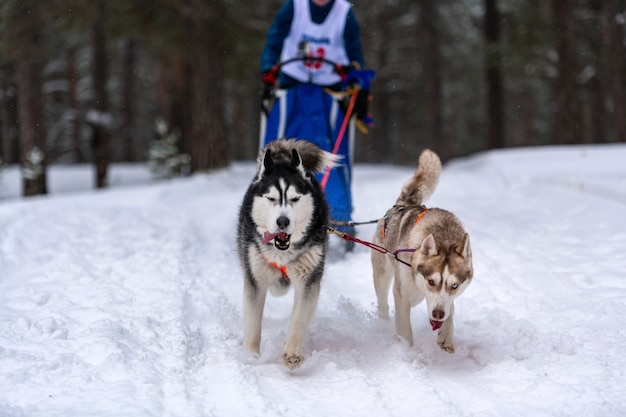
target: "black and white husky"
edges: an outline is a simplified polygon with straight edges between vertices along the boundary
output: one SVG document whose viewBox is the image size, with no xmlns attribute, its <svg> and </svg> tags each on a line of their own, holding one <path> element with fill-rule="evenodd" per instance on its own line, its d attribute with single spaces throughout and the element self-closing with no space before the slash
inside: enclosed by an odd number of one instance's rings
<svg viewBox="0 0 626 417">
<path fill-rule="evenodd" d="M 335 156 L 304 140 L 281 139 L 270 142 L 260 153 L 257 161 L 258 171 L 246 193 L 240 210 L 237 242 L 239 255 L 244 274 L 244 303 L 243 310 L 244 332 L 243 347 L 254 354 L 259 354 L 263 313 L 267 290 L 274 296 L 283 296 L 288 292 L 290 285 L 294 288 L 294 306 L 282 357 L 284 365 L 293 370 L 303 363 L 303 345 L 308 327 L 317 305 L 328 242 L 327 232 L 328 208 L 324 194 L 313 174 L 335 164 Z"/>
</svg>

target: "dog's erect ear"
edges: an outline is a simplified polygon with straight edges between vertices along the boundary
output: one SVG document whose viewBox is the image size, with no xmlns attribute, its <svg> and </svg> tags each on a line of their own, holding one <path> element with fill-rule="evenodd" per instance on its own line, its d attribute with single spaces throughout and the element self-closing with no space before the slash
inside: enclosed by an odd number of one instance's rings
<svg viewBox="0 0 626 417">
<path fill-rule="evenodd" d="M 270 169 L 274 166 L 274 162 L 272 158 L 271 151 L 268 149 L 265 154 L 263 164 L 264 169 L 266 170 Z"/>
<path fill-rule="evenodd" d="M 466 233 L 464 239 L 463 245 L 463 249 L 461 254 L 463 257 L 467 262 L 471 262 L 472 254 L 470 244 L 469 235 L 470 234 Z"/>
<path fill-rule="evenodd" d="M 295 168 L 296 168 L 301 164 L 301 160 L 300 156 L 295 148 L 292 150 L 291 166 Z"/>
<path fill-rule="evenodd" d="M 424 239 L 421 245 L 420 249 L 420 253 L 424 256 L 429 257 L 433 256 L 437 254 L 437 250 L 435 241 L 434 237 L 431 232 L 425 239 Z"/>
<path fill-rule="evenodd" d="M 300 156 L 296 149 L 294 149 L 296 148 L 292 149 L 292 153 L 291 166 L 301 172 L 303 176 L 305 176 L 305 172 L 301 157 Z"/>
<path fill-rule="evenodd" d="M 272 169 L 274 166 L 274 162 L 272 158 L 271 152 L 268 148 L 265 153 L 263 160 L 263 162 L 260 166 L 257 174 L 255 178 L 254 182 L 258 182 L 264 175 L 266 170 Z"/>
</svg>

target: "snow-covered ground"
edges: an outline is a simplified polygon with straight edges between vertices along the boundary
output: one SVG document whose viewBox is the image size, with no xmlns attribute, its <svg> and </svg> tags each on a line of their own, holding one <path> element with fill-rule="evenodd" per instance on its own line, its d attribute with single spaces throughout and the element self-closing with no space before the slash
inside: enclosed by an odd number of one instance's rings
<svg viewBox="0 0 626 417">
<path fill-rule="evenodd" d="M 15 168 L 4 169 L 0 180 L 0 416 L 321 416 L 626 416 L 626 149 L 624 144 L 606 146 L 521 149 L 486 153 L 447 163 L 437 190 L 428 204 L 455 211 L 471 235 L 475 269 L 474 281 L 456 303 L 456 352 L 453 356 L 439 349 L 422 305 L 411 311 L 416 342 L 412 348 L 394 338 L 393 320 L 377 319 L 368 249 L 362 246 L 344 257 L 341 242 L 333 237 L 319 303 L 306 343 L 306 363 L 291 373 L 279 361 L 291 309 L 291 296 L 267 299 L 260 359 L 242 352 L 242 278 L 234 246 L 238 206 L 255 169 L 251 163 L 239 163 L 219 172 L 163 182 L 151 181 L 144 167 L 118 166 L 112 173 L 112 187 L 105 191 L 91 191 L 93 173 L 89 167 L 53 167 L 49 172 L 51 195 L 42 198 L 18 199 L 19 179 Z M 390 206 L 414 168 L 362 165 L 355 168 L 355 220 L 379 218 Z M 361 226 L 358 237 L 369 241 L 375 226 Z"/>
</svg>

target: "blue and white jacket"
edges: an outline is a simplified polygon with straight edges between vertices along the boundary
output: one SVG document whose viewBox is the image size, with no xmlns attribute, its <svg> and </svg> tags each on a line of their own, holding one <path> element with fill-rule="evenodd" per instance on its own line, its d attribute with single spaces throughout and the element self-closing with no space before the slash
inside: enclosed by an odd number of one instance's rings
<svg viewBox="0 0 626 417">
<path fill-rule="evenodd" d="M 332 0 L 324 6 L 317 6 L 310 0 L 287 0 L 280 8 L 269 30 L 261 57 L 261 72 L 265 72 L 275 64 L 297 56 L 300 42 L 305 40 L 309 47 L 308 54 L 323 57 L 339 64 L 349 64 L 355 62 L 363 69 L 364 63 L 359 24 L 354 15 L 350 4 L 345 0 Z M 311 82 L 318 85 L 336 87 L 340 81 L 339 76 L 333 73 L 330 65 L 306 65 L 302 61 L 284 66 L 278 82 L 281 87 L 286 88 L 300 82 Z"/>
</svg>

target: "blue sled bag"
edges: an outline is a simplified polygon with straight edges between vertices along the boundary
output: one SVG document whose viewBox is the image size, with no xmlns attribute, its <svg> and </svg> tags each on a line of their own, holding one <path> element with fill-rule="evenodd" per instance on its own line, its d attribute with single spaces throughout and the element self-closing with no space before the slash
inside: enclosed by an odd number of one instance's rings
<svg viewBox="0 0 626 417">
<path fill-rule="evenodd" d="M 273 93 L 273 97 L 265 100 L 265 108 L 261 115 L 260 142 L 260 149 L 273 140 L 281 138 L 290 138 L 305 139 L 315 144 L 325 151 L 332 152 L 344 121 L 344 113 L 340 104 L 343 97 L 314 84 L 297 84 L 287 89 L 276 89 Z M 330 211 L 331 222 L 341 223 L 350 221 L 353 209 L 351 188 L 352 176 L 352 158 L 354 147 L 355 127 L 354 118 L 349 123 L 341 141 L 337 154 L 341 157 L 339 165 L 331 170 L 325 189 Z M 317 179 L 321 182 L 324 174 L 318 174 Z"/>
</svg>

